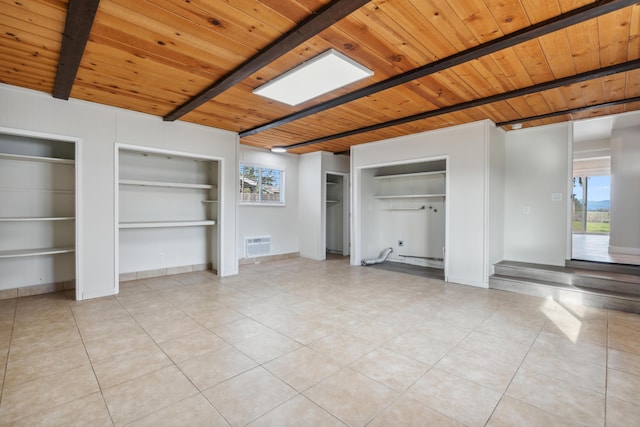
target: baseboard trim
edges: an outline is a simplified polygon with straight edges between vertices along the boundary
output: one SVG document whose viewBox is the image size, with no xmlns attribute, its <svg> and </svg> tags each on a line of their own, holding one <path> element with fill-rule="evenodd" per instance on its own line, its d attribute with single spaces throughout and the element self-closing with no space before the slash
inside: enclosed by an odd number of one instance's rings
<svg viewBox="0 0 640 427">
<path fill-rule="evenodd" d="M 288 259 L 301 257 L 299 252 L 295 252 L 293 253 L 289 253 L 272 255 L 268 255 L 259 257 L 249 258 L 242 258 L 238 260 L 239 265 L 245 265 L 258 263 L 272 261 Z"/>
<path fill-rule="evenodd" d="M 0 290 L 0 300 L 4 300 L 8 299 L 38 295 L 56 292 L 60 292 L 75 289 L 75 279 L 51 283 L 24 286 L 22 287 L 8 289 L 4 290 Z"/>
<path fill-rule="evenodd" d="M 608 248 L 608 252 L 611 253 L 623 254 L 630 255 L 640 255 L 640 248 L 628 247 L 623 247 L 609 246 Z"/>
<path fill-rule="evenodd" d="M 119 281 L 124 282 L 151 278 L 171 275 L 201 271 L 210 270 L 213 268 L 211 262 L 206 264 L 198 264 L 174 267 L 170 267 L 136 272 L 123 273 L 119 274 Z"/>
</svg>

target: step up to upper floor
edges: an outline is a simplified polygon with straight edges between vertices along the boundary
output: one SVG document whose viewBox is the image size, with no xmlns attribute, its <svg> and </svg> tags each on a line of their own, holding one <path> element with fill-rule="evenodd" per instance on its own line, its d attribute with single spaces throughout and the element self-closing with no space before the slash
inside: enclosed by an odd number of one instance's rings
<svg viewBox="0 0 640 427">
<path fill-rule="evenodd" d="M 633 294 L 615 292 L 592 288 L 577 288 L 570 285 L 533 279 L 519 278 L 497 275 L 492 275 L 489 280 L 489 288 L 546 298 L 550 298 L 561 303 L 580 304 L 591 307 L 624 311 L 634 313 L 640 313 L 640 296 Z"/>
<path fill-rule="evenodd" d="M 585 268 L 580 263 L 573 266 L 566 267 L 507 261 L 502 261 L 494 266 L 496 275 L 517 278 L 529 279 L 566 285 L 579 289 L 602 290 L 618 293 L 640 295 L 640 267 L 637 274 L 633 274 L 635 269 L 624 269 L 623 272 L 612 271 L 605 266 L 589 266 L 593 268 Z"/>
<path fill-rule="evenodd" d="M 602 265 L 596 266 L 592 265 L 584 266 L 578 263 L 565 267 L 535 264 L 509 261 L 502 261 L 494 266 L 495 274 L 490 277 L 489 282 L 490 288 L 550 298 L 560 301 L 583 304 L 589 306 L 640 313 L 640 271 L 636 271 L 634 267 L 620 269 L 618 265 L 611 266 Z"/>
<path fill-rule="evenodd" d="M 640 265 L 621 264 L 613 263 L 608 263 L 592 261 L 574 260 L 565 260 L 565 266 L 569 268 L 591 270 L 603 272 L 626 274 L 640 276 Z"/>
</svg>

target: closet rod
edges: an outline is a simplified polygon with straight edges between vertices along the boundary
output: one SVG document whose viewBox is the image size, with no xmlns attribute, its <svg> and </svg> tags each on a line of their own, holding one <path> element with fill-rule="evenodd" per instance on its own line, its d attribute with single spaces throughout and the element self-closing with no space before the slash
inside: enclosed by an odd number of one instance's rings
<svg viewBox="0 0 640 427">
<path fill-rule="evenodd" d="M 406 210 L 408 211 L 413 210 L 424 210 L 425 208 L 424 204 L 423 206 L 415 208 L 387 208 L 383 210 L 394 211 L 399 210 L 397 211 Z"/>
</svg>

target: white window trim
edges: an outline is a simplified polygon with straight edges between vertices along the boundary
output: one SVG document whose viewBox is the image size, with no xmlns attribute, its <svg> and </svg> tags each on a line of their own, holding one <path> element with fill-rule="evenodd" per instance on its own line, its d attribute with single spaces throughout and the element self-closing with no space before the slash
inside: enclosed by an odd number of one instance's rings
<svg viewBox="0 0 640 427">
<path fill-rule="evenodd" d="M 285 186 L 286 180 L 286 169 L 282 169 L 278 167 L 256 163 L 248 162 L 240 162 L 240 165 L 238 179 L 239 180 L 242 175 L 240 171 L 242 167 L 252 167 L 262 169 L 268 169 L 277 170 L 281 172 L 280 179 L 281 202 L 264 202 L 244 201 L 240 200 L 240 205 L 247 206 L 275 207 L 282 207 L 286 206 L 286 190 Z"/>
</svg>

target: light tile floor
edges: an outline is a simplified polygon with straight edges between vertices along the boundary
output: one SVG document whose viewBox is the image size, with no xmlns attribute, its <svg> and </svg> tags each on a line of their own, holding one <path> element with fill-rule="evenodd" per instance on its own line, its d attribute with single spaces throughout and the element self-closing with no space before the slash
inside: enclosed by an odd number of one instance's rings
<svg viewBox="0 0 640 427">
<path fill-rule="evenodd" d="M 0 425 L 110 426 L 114 425 L 165 426 L 363 426 L 526 426 L 632 426 L 640 421 L 640 315 L 567 305 L 534 297 L 445 283 L 437 280 L 364 267 L 352 267 L 344 260 L 317 261 L 293 259 L 242 266 L 240 275 L 221 279 L 205 271 L 122 283 L 120 295 L 77 303 L 62 293 L 0 301 Z"/>
</svg>

